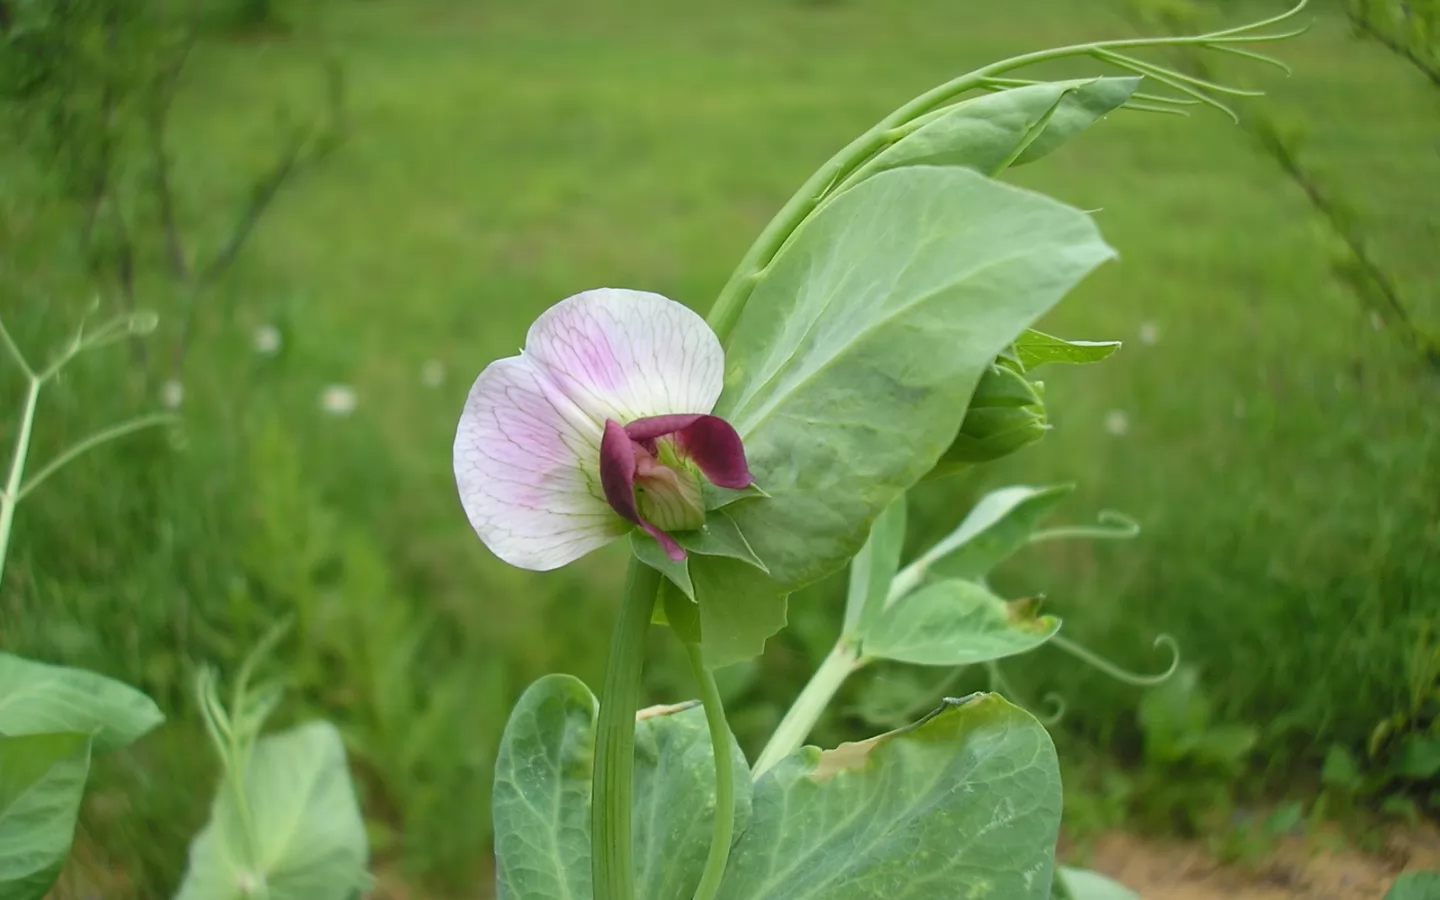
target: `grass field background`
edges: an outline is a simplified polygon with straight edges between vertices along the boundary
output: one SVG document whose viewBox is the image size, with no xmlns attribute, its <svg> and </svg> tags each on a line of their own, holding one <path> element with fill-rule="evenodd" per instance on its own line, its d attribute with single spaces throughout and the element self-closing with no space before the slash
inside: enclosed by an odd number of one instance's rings
<svg viewBox="0 0 1440 900">
<path fill-rule="evenodd" d="M 198 248 L 217 243 L 279 141 L 278 107 L 303 117 L 322 102 L 321 50 L 343 64 L 350 138 L 334 155 L 287 187 L 228 276 L 200 300 L 199 330 L 183 374 L 185 427 L 178 437 L 154 431 L 76 463 L 23 507 L 0 607 L 5 650 L 99 669 L 147 689 L 173 717 L 163 732 L 108 767 L 88 811 L 86 853 L 137 896 L 157 895 L 182 872 L 185 842 L 203 820 L 213 772 L 189 696 L 196 665 L 230 666 L 282 614 L 298 622 L 278 658 L 294 689 L 281 717 L 327 714 L 347 730 L 380 858 L 441 891 L 470 896 L 487 851 L 489 761 L 509 704 L 531 678 L 559 669 L 597 684 L 624 554 L 618 546 L 555 574 L 527 574 L 499 565 L 473 536 L 455 500 L 448 449 L 465 391 L 485 363 L 519 348 L 528 322 L 549 304 L 589 286 L 654 289 L 703 310 L 767 218 L 827 155 L 904 100 L 953 75 L 1023 51 L 1131 32 L 1119 6 L 1047 0 L 989 4 L 747 1 L 699 7 L 640 0 L 611 3 L 330 2 L 291 8 L 289 33 L 209 39 L 197 49 L 178 95 L 173 146 L 181 223 Z M 1332 273 L 1333 239 L 1298 189 L 1226 118 L 1205 110 L 1188 119 L 1123 111 L 1013 179 L 1090 210 L 1121 257 L 1082 286 L 1042 327 L 1069 338 L 1125 340 L 1112 361 L 1047 377 L 1054 434 L 1011 460 L 935 486 L 916 503 L 915 540 L 949 527 L 983 488 L 1009 483 L 1077 482 L 1056 520 L 1087 521 L 1107 507 L 1136 516 L 1145 530 L 1135 542 L 1059 545 L 1016 558 L 998 581 L 1009 594 L 1042 591 L 1072 637 L 1130 668 L 1164 667 L 1151 639 L 1168 632 L 1199 671 L 1217 722 L 1251 725 L 1260 737 L 1236 790 L 1283 792 L 1311 784 L 1332 745 L 1362 749 L 1374 726 L 1434 688 L 1440 660 L 1440 379 Z M 1295 76 L 1225 64 L 1221 70 L 1269 90 L 1265 110 L 1303 137 L 1303 158 L 1352 208 L 1422 328 L 1440 333 L 1440 93 L 1384 49 L 1353 39 L 1338 12 L 1318 6 L 1312 33 L 1279 49 Z M 77 257 L 78 211 L 54 199 L 44 162 L 10 145 L 0 151 L 0 305 L 27 349 L 56 343 L 98 290 Z M 46 398 L 37 450 L 42 456 L 106 421 L 154 407 L 182 296 L 162 275 L 159 246 L 145 246 L 138 279 L 141 301 L 163 313 L 151 356 L 88 359 Z M 1146 765 L 1134 714 L 1141 695 L 1048 648 L 1005 667 L 1027 697 L 1061 689 L 1070 708 L 1058 731 L 1075 750 L 1123 768 Z M 792 598 L 792 629 L 728 685 L 747 750 L 783 709 L 839 625 L 834 584 Z M 669 700 L 692 690 L 658 633 L 651 692 Z M 353 385 L 358 406 L 348 418 L 323 414 L 318 397 L 329 384 Z M 280 329 L 279 355 L 257 355 L 251 333 L 264 324 Z M 844 714 L 823 725 L 819 738 L 852 737 L 862 725 Z M 7 369 L 0 398 L 17 403 L 21 382 Z M 1270 6 L 1225 5 L 1236 21 Z"/>
</svg>

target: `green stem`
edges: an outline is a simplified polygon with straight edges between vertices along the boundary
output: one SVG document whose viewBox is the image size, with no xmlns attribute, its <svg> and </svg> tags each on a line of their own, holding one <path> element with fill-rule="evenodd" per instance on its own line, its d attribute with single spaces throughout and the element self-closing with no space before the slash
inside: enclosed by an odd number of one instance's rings
<svg viewBox="0 0 1440 900">
<path fill-rule="evenodd" d="M 734 833 L 735 780 L 730 731 L 716 683 L 712 674 L 704 664 L 699 645 L 686 643 L 685 648 L 694 676 L 698 684 L 711 740 L 716 783 L 715 806 L 711 843 L 704 870 L 693 900 L 712 900 L 718 893 L 728 860 Z"/>
<path fill-rule="evenodd" d="M 21 487 L 16 500 L 22 499 L 33 491 L 48 478 L 65 465 L 92 449 L 102 444 L 148 427 L 178 421 L 178 416 L 170 413 L 158 413 L 135 418 L 89 436 L 67 450 L 48 464 L 44 468 Z"/>
<path fill-rule="evenodd" d="M 657 571 L 632 558 L 628 573 L 626 591 L 614 629 L 602 691 L 596 734 L 595 772 L 592 799 L 592 870 L 595 900 L 636 900 L 632 849 L 631 806 L 634 752 L 635 715 L 638 708 L 645 640 L 661 576 Z"/>
<path fill-rule="evenodd" d="M 802 745 L 823 712 L 848 676 L 864 665 L 853 643 L 842 638 L 835 646 L 814 674 L 779 725 L 754 765 L 752 775 L 756 779 Z"/>
<path fill-rule="evenodd" d="M 1106 51 L 1179 46 L 1198 46 L 1210 49 L 1232 43 L 1262 43 L 1291 37 L 1294 33 L 1252 34 L 1257 29 L 1278 23 L 1297 15 L 1308 1 L 1302 0 L 1292 9 L 1267 20 L 1208 34 L 1179 37 L 1138 38 L 1088 43 L 1034 52 L 1001 61 L 954 79 L 920 95 L 888 115 L 830 159 L 807 180 L 772 219 L 746 253 L 722 289 L 707 320 L 723 343 L 737 322 L 750 293 L 793 233 L 845 177 L 881 148 L 905 135 L 900 129 L 922 116 L 970 91 L 983 88 L 997 76 L 1029 66 L 1069 57 L 1086 56 L 1102 59 Z"/>
<path fill-rule="evenodd" d="M 38 378 L 30 376 L 26 398 L 12 456 L 10 470 L 4 493 L 0 497 L 0 583 L 2 585 L 15 512 L 19 502 L 25 467 L 31 440 L 42 382 Z"/>
</svg>

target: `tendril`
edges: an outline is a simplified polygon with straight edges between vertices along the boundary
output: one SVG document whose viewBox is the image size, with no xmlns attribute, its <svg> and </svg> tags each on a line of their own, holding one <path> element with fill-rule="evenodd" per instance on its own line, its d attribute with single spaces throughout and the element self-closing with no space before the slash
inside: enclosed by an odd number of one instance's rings
<svg viewBox="0 0 1440 900">
<path fill-rule="evenodd" d="M 1178 670 L 1181 660 L 1181 653 L 1177 642 L 1169 634 L 1161 634 L 1154 640 L 1154 647 L 1166 646 L 1170 651 L 1172 658 L 1167 669 L 1162 674 L 1148 675 L 1132 672 L 1122 668 L 1085 647 L 1057 634 L 1050 638 L 1051 644 L 1121 682 L 1135 686 L 1147 687 L 1159 685 L 1169 679 Z"/>
</svg>

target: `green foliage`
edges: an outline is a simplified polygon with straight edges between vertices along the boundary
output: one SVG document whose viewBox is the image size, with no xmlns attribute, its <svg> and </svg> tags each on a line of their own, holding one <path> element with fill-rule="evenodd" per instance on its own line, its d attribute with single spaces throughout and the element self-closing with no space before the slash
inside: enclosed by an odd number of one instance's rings
<svg viewBox="0 0 1440 900">
<path fill-rule="evenodd" d="M 1111 879 L 1090 870 L 1060 866 L 1056 874 L 1052 894 L 1053 900 L 1139 900 L 1139 895 Z"/>
<path fill-rule="evenodd" d="M 516 705 L 506 729 L 496 770 L 495 805 L 498 894 L 502 900 L 548 900 L 561 896 L 584 898 L 591 896 L 590 815 L 596 701 L 584 684 L 569 676 L 550 675 L 531 685 Z M 692 704 L 641 711 L 636 728 L 634 827 L 638 895 L 657 900 L 690 900 L 706 856 L 715 799 L 714 772 L 703 711 Z M 737 828 L 743 828 L 750 817 L 749 770 L 737 748 L 734 756 L 737 783 L 743 787 L 736 797 Z"/>
<path fill-rule="evenodd" d="M 934 666 L 960 666 L 990 661 L 1024 653 L 1039 647 L 1060 629 L 1060 621 L 1052 616 L 1035 616 L 1034 602 L 1020 601 L 1007 603 L 976 582 L 948 579 L 926 586 L 899 598 L 884 610 L 872 628 L 857 633 L 863 655 L 895 661 Z"/>
<path fill-rule="evenodd" d="M 209 822 L 190 848 L 190 864 L 177 900 L 241 900 L 259 891 L 276 900 L 347 900 L 357 894 L 364 883 L 367 852 L 365 832 L 350 779 L 340 735 L 331 724 L 317 721 L 259 739 L 243 757 L 227 759 L 227 767 L 239 766 L 216 796 Z"/>
<path fill-rule="evenodd" d="M 1144 767 L 1135 792 L 1142 816 L 1165 827 L 1193 833 L 1207 825 L 1224 825 L 1222 814 L 1228 809 L 1230 784 L 1241 771 L 1259 736 L 1252 727 L 1215 721 L 1212 704 L 1199 683 L 1198 671 L 1186 665 L 1165 683 L 1150 690 L 1141 701 L 1138 718 L 1144 741 Z"/>
<path fill-rule="evenodd" d="M 993 177 L 1007 168 L 1041 158 L 1094 124 L 1096 120 L 1125 103 L 1139 84 L 1140 78 L 1117 77 L 1025 85 L 969 100 L 917 120 L 905 129 L 909 133 L 877 154 L 848 178 L 840 191 L 880 172 L 906 166 L 925 165 L 966 166 Z"/>
<path fill-rule="evenodd" d="M 105 753 L 130 744 L 160 724 L 165 718 L 152 700 L 133 688 L 90 672 L 25 660 L 0 652 L 0 734 L 12 736 L 67 732 L 89 735 L 94 753 Z"/>
<path fill-rule="evenodd" d="M 68 854 L 90 764 L 91 740 L 88 734 L 60 732 L 0 737 L 0 898 L 7 900 L 39 900 L 47 894 Z"/>
<path fill-rule="evenodd" d="M 1385 900 L 1437 900 L 1440 896 L 1440 873 L 1432 871 L 1416 871 L 1402 874 L 1396 880 L 1385 896 Z"/>
<path fill-rule="evenodd" d="M 860 548 L 874 519 L 895 496 L 927 472 L 958 431 L 965 404 L 992 358 L 1089 271 L 1112 254 L 1086 215 L 1053 201 L 998 184 L 965 169 L 924 166 L 881 173 L 840 194 L 803 226 L 756 288 L 728 344 L 726 391 L 716 409 L 741 432 L 758 482 L 771 498 L 736 505 L 734 517 L 753 545 L 762 548 L 774 579 L 786 589 L 803 585 L 838 568 Z"/>
<path fill-rule="evenodd" d="M 899 898 L 933 897 L 939 883 L 950 893 L 1043 899 L 1048 896 L 1060 813 L 1060 784 L 1053 746 L 1039 722 L 995 695 L 978 695 L 946 705 L 914 726 L 827 752 L 805 747 L 756 781 L 751 826 L 738 841 L 720 896 L 728 900 L 796 897 L 808 894 L 843 900 L 884 895 Z M 924 860 L 923 876 L 916 877 L 916 863 Z"/>
</svg>

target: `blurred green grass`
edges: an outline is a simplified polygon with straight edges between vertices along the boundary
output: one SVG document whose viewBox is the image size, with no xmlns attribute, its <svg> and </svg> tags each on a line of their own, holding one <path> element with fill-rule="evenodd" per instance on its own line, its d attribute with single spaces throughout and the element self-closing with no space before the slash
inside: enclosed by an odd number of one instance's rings
<svg viewBox="0 0 1440 900">
<path fill-rule="evenodd" d="M 204 310 L 185 377 L 187 426 L 179 441 L 156 432 L 77 463 L 21 510 L 14 562 L 0 605 L 7 650 L 98 668 L 147 688 L 179 721 L 110 772 L 91 819 L 102 857 L 150 892 L 178 877 L 188 836 L 203 819 L 210 767 L 187 711 L 193 666 L 234 661 L 276 616 L 296 614 L 299 626 L 281 655 L 297 689 L 289 715 L 328 714 L 347 728 L 384 859 L 403 859 L 412 873 L 455 885 L 472 880 L 487 843 L 488 759 L 509 702 L 533 676 L 562 669 L 597 684 L 623 547 L 546 576 L 512 571 L 488 557 L 457 508 L 448 458 L 454 423 L 470 381 L 489 359 L 514 352 L 538 311 L 586 286 L 643 286 L 705 309 L 752 237 L 795 187 L 836 148 L 899 103 L 954 74 L 1026 50 L 1131 32 L 1118 6 L 1045 0 L 957 8 L 937 0 L 814 3 L 749 0 L 707 8 L 640 0 L 602 6 L 555 0 L 520 5 L 352 2 L 294 6 L 295 34 L 206 42 L 178 96 L 173 146 L 183 223 L 201 247 L 215 244 L 278 141 L 277 105 L 303 112 L 320 104 L 317 44 L 344 63 L 352 138 L 285 192 Z M 1378 720 L 1409 702 L 1408 667 L 1440 639 L 1440 385 L 1332 276 L 1326 232 L 1297 189 L 1225 118 L 1202 111 L 1190 120 L 1123 112 L 1015 179 L 1091 210 L 1120 255 L 1043 325 L 1065 337 L 1127 341 L 1105 365 L 1047 376 L 1055 433 L 1021 456 L 920 497 L 916 540 L 948 527 L 986 485 L 1078 481 L 1061 514 L 1077 520 L 1113 506 L 1145 524 L 1139 542 L 1036 552 L 1012 563 L 1001 582 L 1009 592 L 1043 591 L 1075 637 L 1134 667 L 1155 666 L 1150 638 L 1174 633 L 1226 717 L 1263 729 L 1257 773 L 1278 789 L 1335 741 L 1360 744 Z M 1270 91 L 1266 109 L 1305 128 L 1304 157 L 1352 204 L 1423 325 L 1439 331 L 1440 119 L 1435 91 L 1383 50 L 1353 40 L 1335 11 L 1319 7 L 1312 33 L 1279 49 L 1296 76 L 1225 68 Z M 44 200 L 44 170 L 5 150 L 0 295 L 27 347 L 56 340 L 93 292 L 74 251 L 76 213 Z M 1031 696 L 1061 685 L 1071 706 L 1065 732 L 1125 758 L 1135 754 L 1134 689 L 1108 683 L 1049 650 L 1006 666 Z M 832 584 L 794 598 L 794 628 L 733 691 L 749 739 L 777 714 L 839 621 Z M 120 352 L 82 367 L 46 402 L 40 448 L 53 450 L 107 420 L 155 403 L 153 384 Z M 171 314 L 181 300 L 160 275 L 158 254 L 139 279 L 142 299 Z M 332 382 L 354 385 L 359 407 L 346 419 L 323 415 L 317 397 Z M 690 691 L 668 656 L 651 673 L 656 695 Z M 284 348 L 274 360 L 252 352 L 251 330 L 278 325 Z M 1236 20 L 1271 6 L 1227 3 Z M 0 398 L 14 400 L 19 381 L 7 371 Z M 829 737 L 855 727 L 843 717 L 825 725 Z"/>
</svg>

